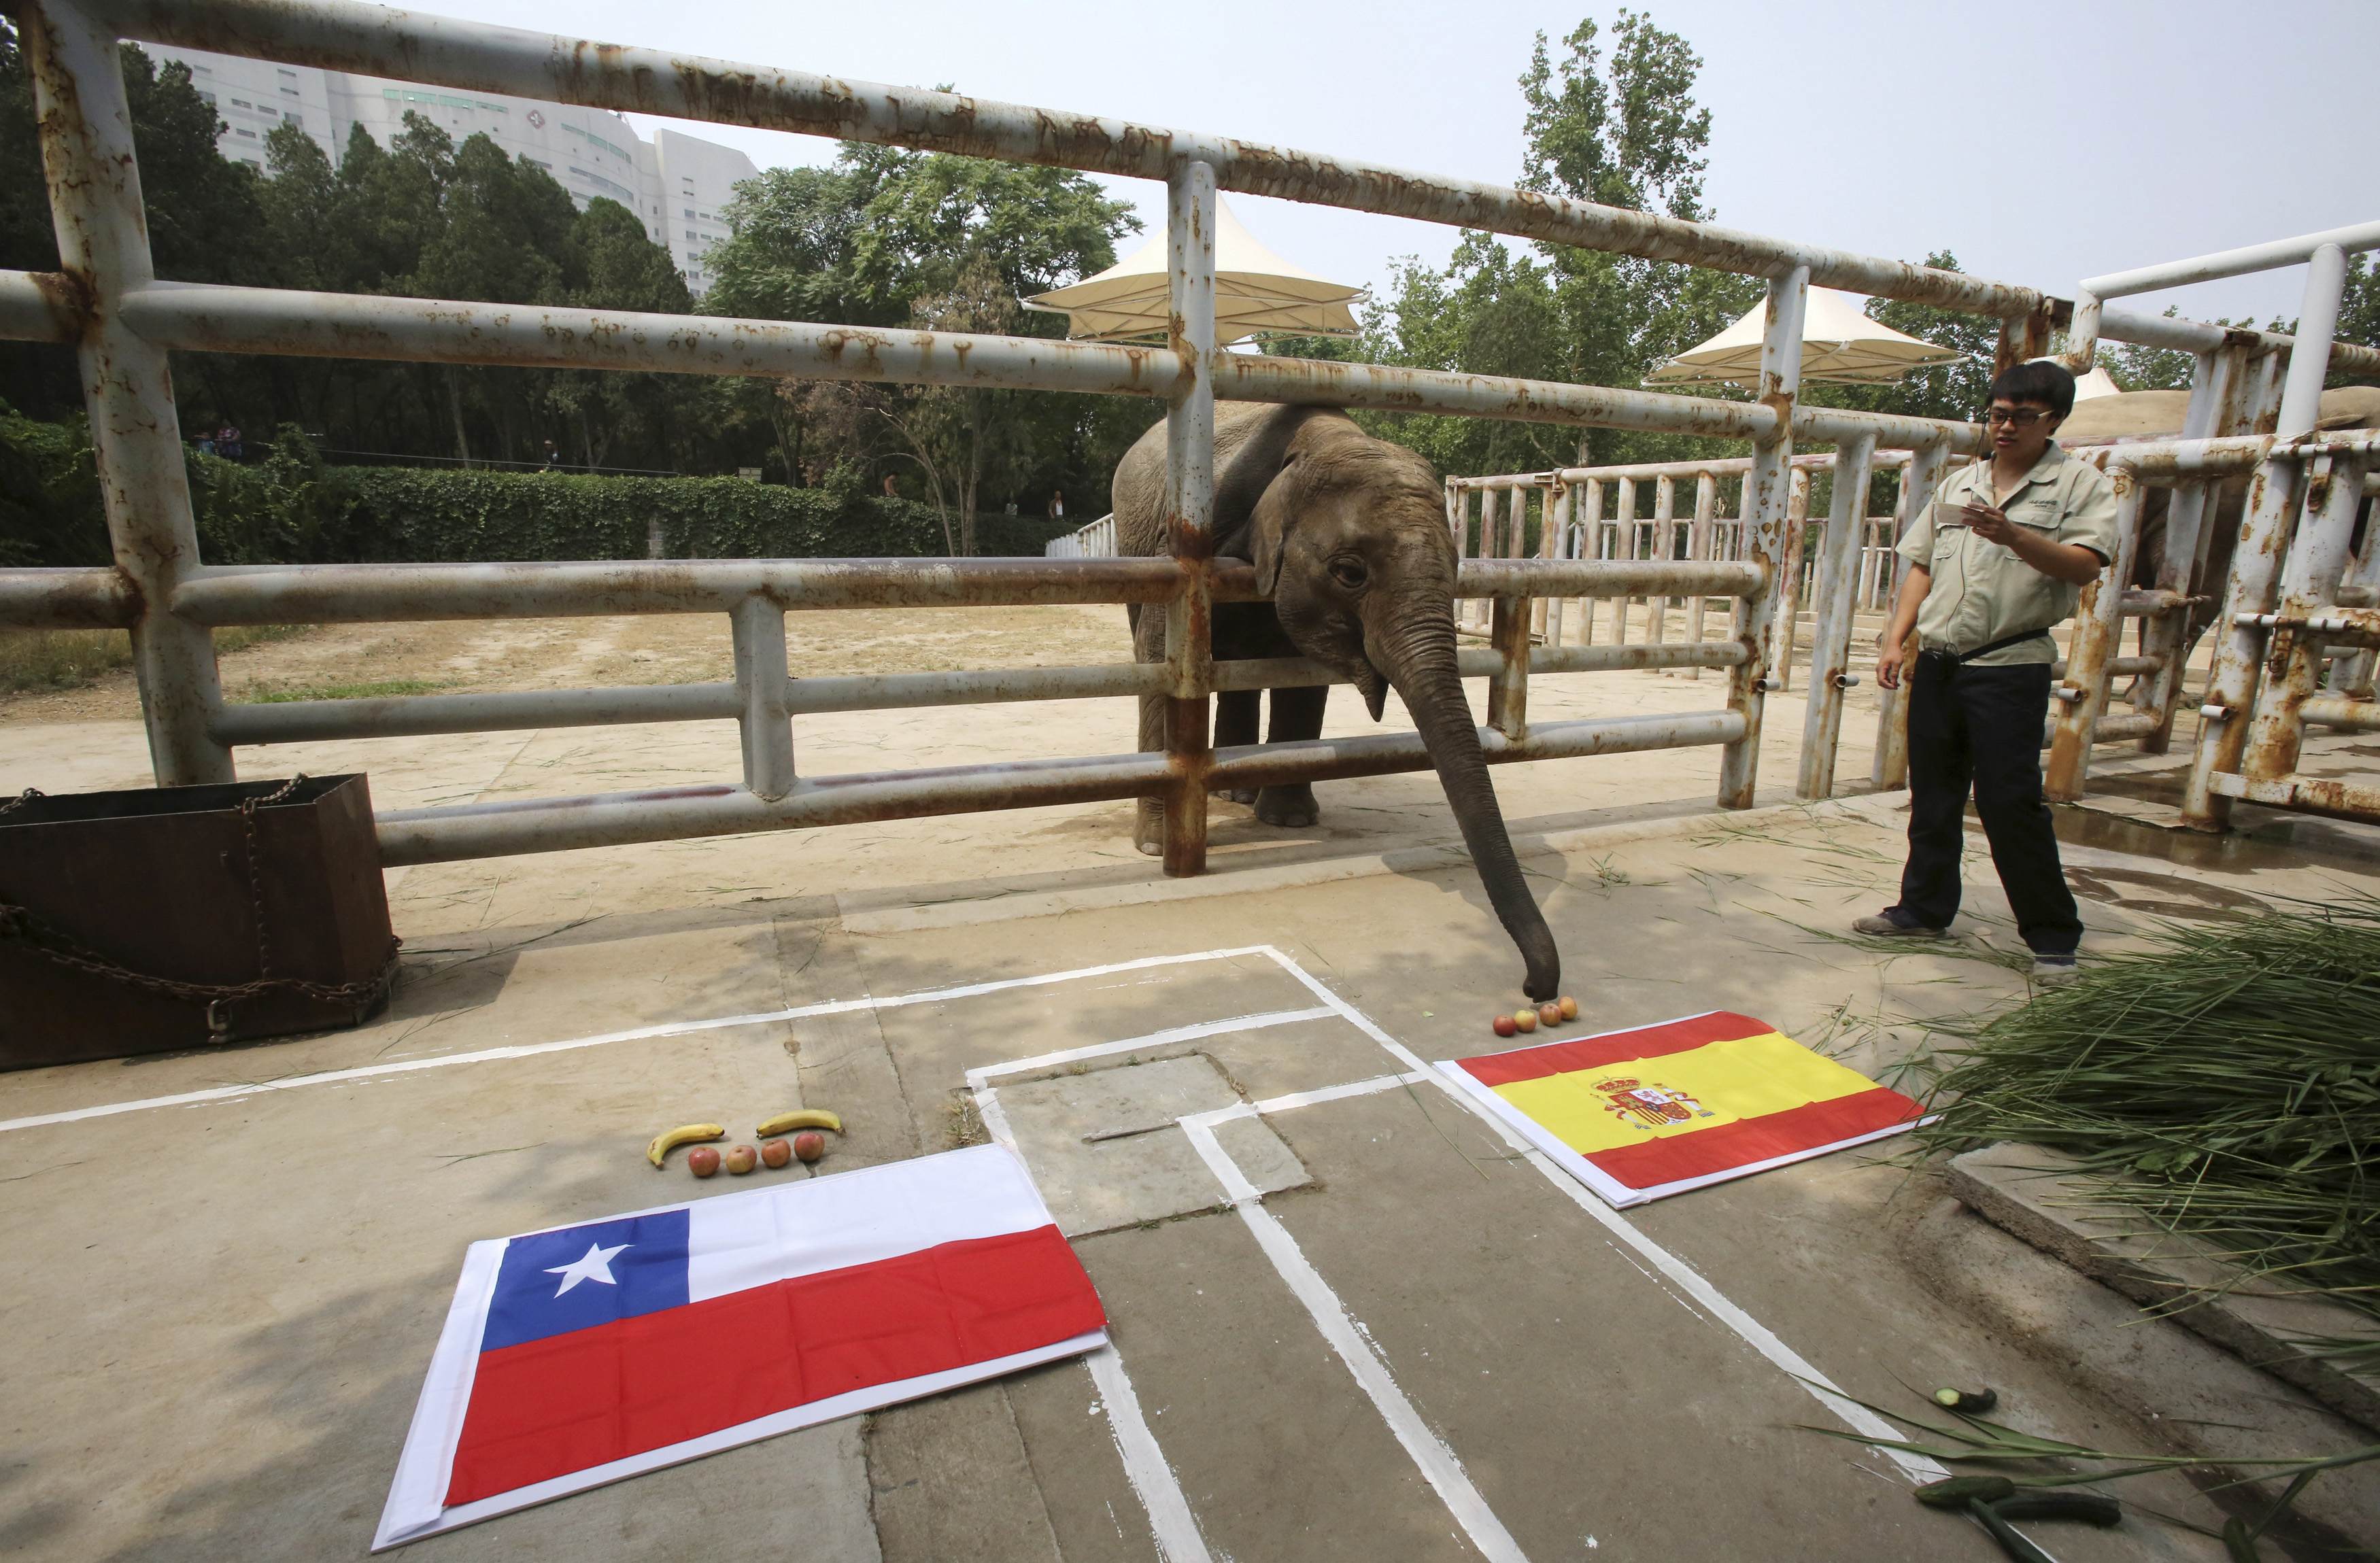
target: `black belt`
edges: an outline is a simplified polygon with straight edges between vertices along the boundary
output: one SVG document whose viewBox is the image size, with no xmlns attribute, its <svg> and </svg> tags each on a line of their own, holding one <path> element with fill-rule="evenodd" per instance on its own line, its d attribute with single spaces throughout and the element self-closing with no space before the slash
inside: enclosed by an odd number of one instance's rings
<svg viewBox="0 0 2380 1563">
<path fill-rule="evenodd" d="M 2037 638 L 2049 639 L 2049 631 L 2046 628 L 2037 628 L 2002 637 L 1966 652 L 1957 652 L 1944 648 L 1922 648 L 1921 656 L 1945 658 L 1955 663 L 1962 664 L 1981 656 Z"/>
</svg>

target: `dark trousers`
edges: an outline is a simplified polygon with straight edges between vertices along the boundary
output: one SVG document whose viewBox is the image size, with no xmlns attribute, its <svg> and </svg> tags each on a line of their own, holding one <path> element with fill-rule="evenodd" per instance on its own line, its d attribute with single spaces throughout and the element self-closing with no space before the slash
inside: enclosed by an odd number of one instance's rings
<svg viewBox="0 0 2380 1563">
<path fill-rule="evenodd" d="M 2038 954 L 2071 954 L 2082 931 L 2076 905 L 2064 879 L 2040 769 L 2041 740 L 2051 685 L 2050 665 L 1972 666 L 1929 653 L 1909 664 L 1910 854 L 1902 878 L 1900 909 L 1927 927 L 1947 927 L 1959 910 L 1964 810 L 1971 788 L 1999 878 L 2025 942 Z"/>
</svg>

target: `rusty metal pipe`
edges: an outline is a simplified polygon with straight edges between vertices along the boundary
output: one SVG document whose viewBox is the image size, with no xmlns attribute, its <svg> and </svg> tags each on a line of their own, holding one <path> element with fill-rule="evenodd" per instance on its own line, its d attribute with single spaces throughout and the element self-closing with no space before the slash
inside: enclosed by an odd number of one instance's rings
<svg viewBox="0 0 2380 1563">
<path fill-rule="evenodd" d="M 790 611 L 907 606 L 1165 602 L 1181 591 L 1182 569 L 1172 559 L 1079 559 L 641 561 L 612 563 L 369 564 L 216 567 L 181 582 L 172 600 L 174 613 L 201 625 L 390 622 L 522 617 L 576 617 L 634 613 L 726 612 L 755 592 Z"/>
<path fill-rule="evenodd" d="M 1947 448 L 1937 444 L 1919 448 L 1902 479 L 1896 510 L 1893 538 L 1895 546 L 1886 612 L 1893 612 L 1907 579 L 1909 565 L 1897 552 L 1897 546 L 1927 503 L 1931 503 L 1948 459 Z M 1907 690 L 1905 679 L 1900 688 L 1879 691 L 1878 724 L 1870 779 L 1878 790 L 1903 787 L 1907 778 Z"/>
<path fill-rule="evenodd" d="M 2380 704 L 2369 698 L 2359 699 L 2335 696 L 2316 696 L 2303 700 L 2299 709 L 2301 719 L 2306 724 L 2319 724 L 2348 732 L 2380 732 Z"/>
<path fill-rule="evenodd" d="M 1828 797 L 1833 791 L 1843 705 L 1844 679 L 1848 674 L 1855 614 L 1854 589 L 1867 521 L 1872 442 L 1855 439 L 1840 448 L 1835 471 L 1829 514 L 1818 544 L 1810 683 L 1797 778 L 1797 796 L 1806 800 Z"/>
<path fill-rule="evenodd" d="M 1767 578 L 1766 568 L 1756 562 L 1632 560 L 1467 560 L 1459 567 L 1457 597 L 1564 596 L 1602 599 L 1658 593 L 1740 598 L 1760 595 Z"/>
<path fill-rule="evenodd" d="M 647 842 L 1121 799 L 1169 792 L 1180 784 L 1166 756 L 1152 754 L 803 778 L 782 798 L 771 801 L 727 784 L 388 812 L 376 818 L 383 865 L 387 866 Z M 1432 764 L 1417 733 L 1217 749 L 1206 781 L 1212 786 L 1269 785 L 1427 769 Z M 1718 711 L 1542 724 L 1518 745 L 1488 729 L 1480 736 L 1489 762 L 1560 758 L 1731 742 L 1742 733 L 1734 712 Z"/>
<path fill-rule="evenodd" d="M 99 491 L 115 564 L 134 588 L 141 610 L 129 627 L 153 778 L 161 786 L 229 782 L 236 778 L 230 753 L 207 735 L 212 716 L 223 701 L 212 645 L 205 630 L 170 613 L 173 588 L 200 567 L 200 552 L 166 353 L 127 324 L 120 303 L 153 278 L 142 193 L 115 32 L 62 0 L 27 0 L 18 8 L 58 252 L 82 309 L 77 352 Z"/>
<path fill-rule="evenodd" d="M 1008 387 L 1159 397 L 1173 393 L 1184 372 L 1179 356 L 1164 348 L 814 323 L 157 282 L 126 297 L 123 318 L 152 344 L 178 350 L 599 370 Z"/>
<path fill-rule="evenodd" d="M 1792 485 L 1792 438 L 1801 370 L 1803 326 L 1812 273 L 1801 267 L 1770 281 L 1767 293 L 1758 401 L 1778 415 L 1773 434 L 1756 443 L 1742 502 L 1745 560 L 1759 571 L 1765 589 L 1738 600 L 1732 618 L 1733 637 L 1745 648 L 1746 659 L 1730 672 L 1728 709 L 1742 720 L 1742 732 L 1724 753 L 1717 797 L 1720 808 L 1749 808 L 1755 799 L 1761 730 L 1769 671 L 1766 661 L 1779 612 L 1791 613 L 1788 593 L 1800 562 L 1789 552 L 1789 491 Z"/>
<path fill-rule="evenodd" d="M 140 617 L 140 597 L 127 576 L 114 568 L 29 568 L 0 569 L 0 628 L 29 630 L 129 627 Z"/>
<path fill-rule="evenodd" d="M 14 340 L 71 345 L 78 341 L 88 311 L 80 289 L 74 278 L 66 273 L 37 273 L 0 270 L 0 340 Z"/>
<path fill-rule="evenodd" d="M 107 0 L 115 30 L 137 40 L 548 101 L 1160 180 L 1184 161 L 1208 163 L 1223 189 L 1389 214 L 1777 279 L 1801 270 L 1819 285 L 2006 318 L 2042 308 L 2040 292 L 1923 266 L 1488 184 L 1442 178 L 1269 145 L 953 94 L 855 81 L 648 48 L 627 47 L 334 0 Z"/>
<path fill-rule="evenodd" d="M 2082 591 L 2070 644 L 2067 682 L 2080 697 L 2064 702 L 2062 712 L 2055 716 L 2051 755 L 2045 771 L 2045 794 L 2053 801 L 2070 802 L 2082 796 L 2092 751 L 2105 717 L 2111 680 L 2109 667 L 2120 628 L 2124 582 L 2129 580 L 2138 544 L 2139 518 L 2144 490 L 2131 472 L 2119 465 L 2110 474 L 2117 500 L 2116 556 Z"/>
</svg>

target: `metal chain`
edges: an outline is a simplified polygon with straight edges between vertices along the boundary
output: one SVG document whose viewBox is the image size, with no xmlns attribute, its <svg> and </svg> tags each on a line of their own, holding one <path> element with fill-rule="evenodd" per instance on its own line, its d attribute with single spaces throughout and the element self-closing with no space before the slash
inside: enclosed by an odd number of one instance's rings
<svg viewBox="0 0 2380 1563">
<path fill-rule="evenodd" d="M 122 966 L 48 926 L 21 905 L 0 903 L 0 939 L 21 940 L 32 952 L 58 965 L 167 997 L 209 1001 L 211 1007 L 272 992 L 291 992 L 323 1002 L 342 1004 L 364 998 L 385 983 L 396 963 L 402 940 L 392 939 L 389 953 L 379 972 L 370 978 L 334 985 L 291 977 L 261 977 L 238 984 L 206 984 L 160 977 Z"/>
<path fill-rule="evenodd" d="M 272 971 L 271 942 L 261 887 L 262 879 L 258 853 L 256 818 L 259 808 L 284 801 L 307 779 L 305 773 L 297 773 L 270 795 L 242 800 L 239 806 L 244 832 L 253 920 L 257 938 L 259 978 L 270 978 Z"/>
<path fill-rule="evenodd" d="M 270 943 L 264 919 L 254 823 L 256 808 L 285 800 L 307 779 L 301 772 L 272 794 L 241 802 L 249 872 L 251 899 L 258 928 L 260 975 L 238 984 L 197 983 L 156 976 L 123 966 L 49 927 L 23 906 L 0 902 L 0 940 L 15 939 L 52 963 L 95 977 L 165 997 L 206 1003 L 206 1024 L 212 1036 L 226 1037 L 231 1025 L 227 1005 L 270 993 L 287 992 L 330 1005 L 358 1002 L 386 987 L 397 967 L 402 940 L 392 938 L 386 958 L 370 978 L 334 985 L 270 975 Z M 30 788 L 25 795 L 0 807 L 0 816 L 40 794 Z"/>
<path fill-rule="evenodd" d="M 38 788 L 27 787 L 18 796 L 0 804 L 0 817 L 5 817 L 10 813 L 45 795 Z"/>
</svg>

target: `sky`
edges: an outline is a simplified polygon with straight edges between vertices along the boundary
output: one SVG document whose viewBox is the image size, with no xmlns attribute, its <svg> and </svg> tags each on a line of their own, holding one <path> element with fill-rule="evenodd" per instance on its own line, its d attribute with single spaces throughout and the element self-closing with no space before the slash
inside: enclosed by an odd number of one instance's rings
<svg viewBox="0 0 2380 1563">
<path fill-rule="evenodd" d="M 1653 20 L 1685 38 L 1706 61 L 1697 99 L 1713 112 L 1706 197 L 1721 224 L 1908 260 L 1947 247 L 1968 272 L 2069 297 L 2080 278 L 2380 217 L 2380 181 L 2369 170 L 2371 61 L 2380 57 L 2380 0 L 1995 0 L 1954 6 L 1922 0 L 1645 0 Z M 1036 0 L 864 0 L 838 5 L 722 0 L 664 7 L 641 0 L 473 0 L 472 19 L 895 85 L 946 85 L 973 95 L 1263 141 L 1439 175 L 1509 184 L 1520 176 L 1522 108 L 1516 82 L 1539 30 L 1556 43 L 1585 17 L 1609 30 L 1617 8 L 1576 0 L 1210 0 L 1194 6 Z M 1443 261 L 1457 236 L 1437 225 L 1233 194 L 1226 198 L 1259 241 L 1310 271 L 1352 285 L 1378 285 L 1400 255 Z M 2263 320 L 2298 315 L 2302 266 L 2138 297 L 2130 307 Z M 830 161 L 828 141 L 726 127 L 684 127 L 744 149 L 761 165 Z M 1107 180 L 1152 221 L 1163 211 L 1161 186 Z"/>
</svg>

